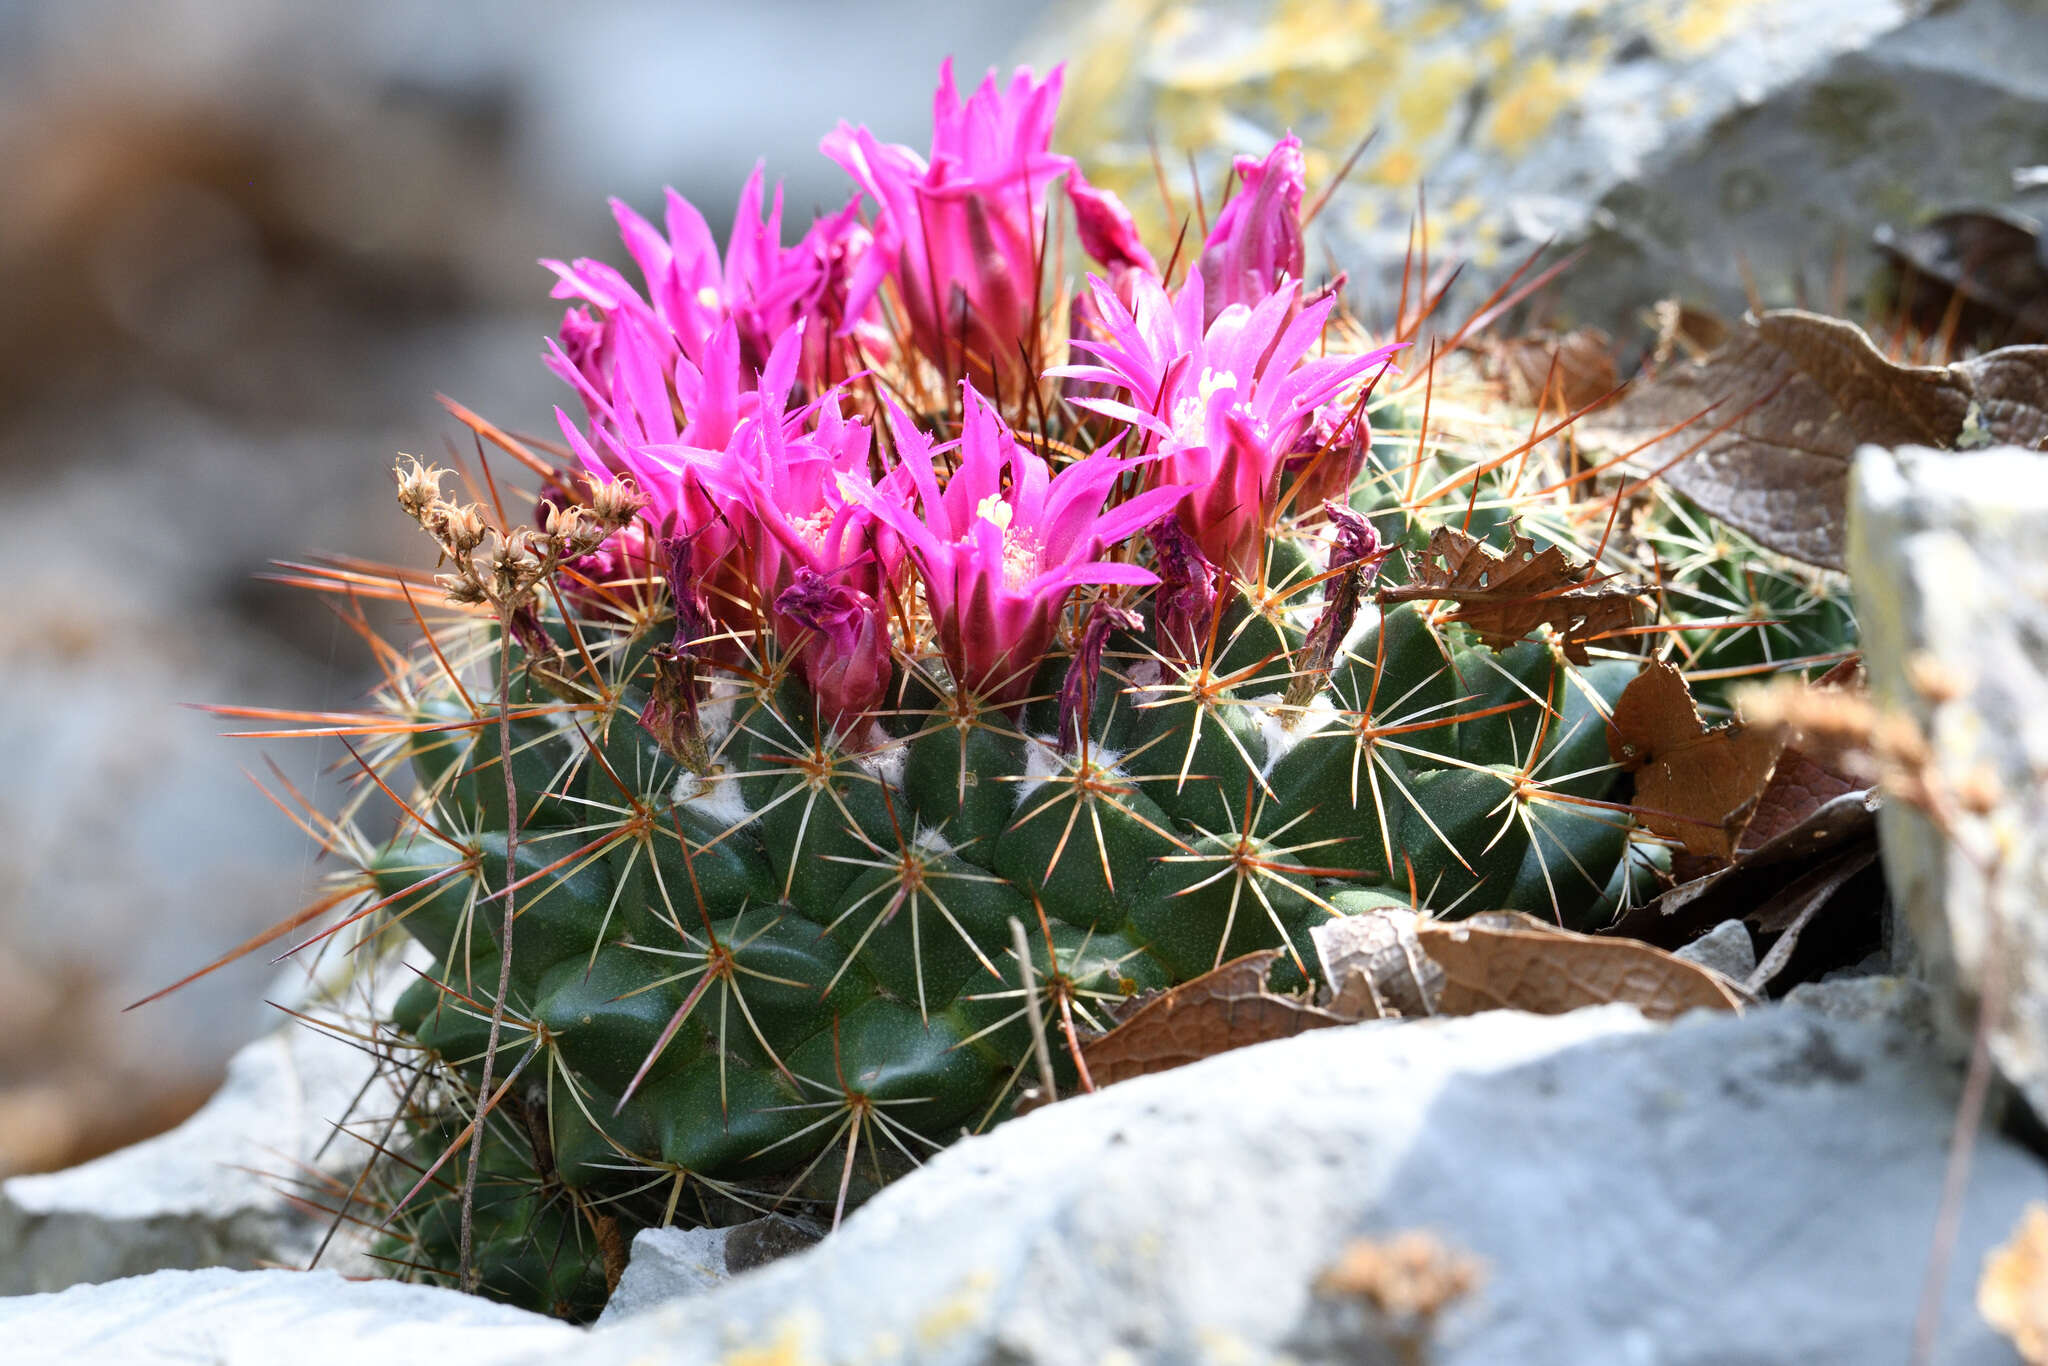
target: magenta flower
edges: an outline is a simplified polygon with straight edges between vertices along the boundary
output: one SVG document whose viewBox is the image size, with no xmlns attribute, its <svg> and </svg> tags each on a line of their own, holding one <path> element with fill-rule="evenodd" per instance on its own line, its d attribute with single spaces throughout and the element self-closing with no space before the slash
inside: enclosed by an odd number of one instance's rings
<svg viewBox="0 0 2048 1366">
<path fill-rule="evenodd" d="M 1233 304 L 1256 306 L 1288 280 L 1299 282 L 1303 278 L 1305 254 L 1299 216 L 1305 185 L 1305 167 L 1299 140 L 1290 134 L 1276 145 L 1264 160 L 1240 155 L 1234 162 L 1242 187 L 1221 210 L 1205 242 L 1199 264 L 1206 302 L 1205 327 Z"/>
<path fill-rule="evenodd" d="M 965 415 L 957 465 L 941 491 L 930 441 L 897 411 L 891 418 L 903 464 L 920 505 L 921 517 L 903 502 L 848 475 L 848 491 L 900 535 L 922 584 L 944 658 L 958 688 L 997 706 L 1009 706 L 1026 696 L 1035 668 L 1053 643 L 1061 611 L 1073 589 L 1084 584 L 1150 585 L 1158 579 L 1149 569 L 1105 559 L 1105 552 L 1170 509 L 1187 491 L 1179 487 L 1158 487 L 1105 510 L 1105 497 L 1134 463 L 1098 453 L 1068 465 L 1055 476 L 1041 457 L 1018 443 L 993 407 L 970 386 L 965 387 Z"/>
<path fill-rule="evenodd" d="M 934 101 L 934 131 L 929 161 L 908 147 L 881 143 L 865 128 L 841 123 L 820 145 L 876 203 L 873 246 L 856 265 L 847 306 L 857 315 L 869 308 L 885 280 L 894 281 L 914 344 L 957 376 L 969 373 L 994 382 L 998 392 L 1016 391 L 1033 380 L 1022 358 L 1035 352 L 1040 276 L 1039 249 L 1044 237 L 1051 184 L 1074 164 L 1048 150 L 1063 77 L 1060 67 L 1038 82 L 1028 68 L 1019 68 L 1006 91 L 998 88 L 993 70 L 965 102 L 960 99 L 948 59 Z"/>
<path fill-rule="evenodd" d="M 863 367 L 863 348 L 886 348 L 886 337 L 873 318 L 846 311 L 850 278 L 871 240 L 858 219 L 857 198 L 836 214 L 816 220 L 793 248 L 781 246 L 782 190 L 778 184 L 765 219 L 762 215 L 763 169 L 758 164 L 742 190 L 728 247 L 722 261 L 707 223 L 693 205 L 672 189 L 667 191 L 664 229 L 659 230 L 625 204 L 611 201 L 622 240 L 645 280 L 646 297 L 609 264 L 587 259 L 542 262 L 559 276 L 554 297 L 580 299 L 598 312 L 573 307 L 564 318 L 556 373 L 573 370 L 601 394 L 614 388 L 613 372 L 629 351 L 645 352 L 653 367 L 670 374 L 682 363 L 707 374 L 724 360 L 711 352 L 728 324 L 737 342 L 732 373 L 759 371 L 782 334 L 803 321 L 811 336 L 798 373 L 808 392 L 818 393 Z"/>
<path fill-rule="evenodd" d="M 1099 363 L 1056 367 L 1047 374 L 1115 386 L 1128 394 L 1128 401 L 1083 397 L 1078 405 L 1124 420 L 1145 434 L 1151 485 L 1190 488 L 1178 511 L 1182 524 L 1208 559 L 1244 580 L 1258 580 L 1267 528 L 1276 510 L 1283 468 L 1319 409 L 1362 375 L 1385 364 L 1398 347 L 1389 346 L 1359 355 L 1310 358 L 1335 299 L 1298 307 L 1299 283 L 1291 281 L 1252 307 L 1232 303 L 1204 329 L 1204 289 L 1197 275 L 1172 300 L 1155 280 L 1138 278 L 1136 309 L 1127 308 L 1104 281 L 1091 280 L 1092 297 L 1108 340 L 1074 343 Z"/>
</svg>

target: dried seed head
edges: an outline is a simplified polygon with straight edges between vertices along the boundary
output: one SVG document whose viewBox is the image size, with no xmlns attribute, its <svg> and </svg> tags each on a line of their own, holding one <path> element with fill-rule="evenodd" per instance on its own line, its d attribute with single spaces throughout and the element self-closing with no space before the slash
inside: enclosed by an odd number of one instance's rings
<svg viewBox="0 0 2048 1366">
<path fill-rule="evenodd" d="M 2004 796 L 2003 787 L 1995 771 L 1987 765 L 1980 764 L 1956 778 L 1953 783 L 1953 793 L 1958 805 L 1972 815 L 1987 816 L 1998 807 Z"/>
<path fill-rule="evenodd" d="M 466 557 L 480 545 L 488 528 L 476 505 L 459 505 L 441 502 L 434 505 L 430 512 L 433 524 L 430 528 L 442 543 L 451 557 L 459 560 Z"/>
<path fill-rule="evenodd" d="M 1968 690 L 1968 681 L 1956 670 L 1929 654 L 1923 652 L 1915 655 L 1907 661 L 1906 670 L 1909 683 L 1921 696 L 1931 703 L 1938 706 L 1954 700 Z"/>
<path fill-rule="evenodd" d="M 398 463 L 394 465 L 394 477 L 398 486 L 398 500 L 402 509 L 415 520 L 425 524 L 434 506 L 440 502 L 440 485 L 444 472 L 438 466 L 423 466 L 416 458 L 406 457 L 410 464 Z"/>
<path fill-rule="evenodd" d="M 537 534 L 530 528 L 520 528 L 508 536 L 494 529 L 489 534 L 489 545 L 483 558 L 488 568 L 488 597 L 502 608 L 516 605 L 540 578 L 545 570 L 545 559 L 536 547 Z"/>
<path fill-rule="evenodd" d="M 612 531 L 591 509 L 578 506 L 549 505 L 546 517 L 546 533 L 555 544 L 557 557 L 565 559 L 592 554 L 602 546 Z"/>
<path fill-rule="evenodd" d="M 593 483 L 590 502 L 590 512 L 605 527 L 607 534 L 625 526 L 648 501 L 630 480 L 618 479 L 609 482 Z"/>
<path fill-rule="evenodd" d="M 471 564 L 463 563 L 463 572 L 436 576 L 436 582 L 445 592 L 450 602 L 459 605 L 480 605 L 488 600 L 486 593 Z"/>
</svg>

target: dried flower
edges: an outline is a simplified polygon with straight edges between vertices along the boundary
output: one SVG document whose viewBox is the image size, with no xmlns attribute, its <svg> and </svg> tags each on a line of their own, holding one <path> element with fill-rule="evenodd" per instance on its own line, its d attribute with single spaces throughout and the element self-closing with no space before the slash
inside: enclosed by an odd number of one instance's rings
<svg viewBox="0 0 2048 1366">
<path fill-rule="evenodd" d="M 1098 598 L 1088 616 L 1075 656 L 1062 681 L 1059 696 L 1059 742 L 1062 753 L 1072 754 L 1080 748 L 1092 707 L 1100 674 L 1102 657 L 1111 632 L 1116 630 L 1135 631 L 1143 622 L 1137 613 L 1114 604 L 1108 597 Z"/>
<path fill-rule="evenodd" d="M 1186 665 L 1199 658 L 1210 633 L 1223 572 L 1209 561 L 1176 516 L 1168 515 L 1146 530 L 1154 549 L 1154 557 L 1161 583 L 1153 598 L 1159 652 Z"/>
<path fill-rule="evenodd" d="M 1365 592 L 1378 573 L 1384 557 L 1376 527 L 1369 520 L 1345 506 L 1333 502 L 1324 504 L 1321 512 L 1337 531 L 1326 569 L 1339 572 L 1324 584 L 1324 607 L 1306 637 L 1298 657 L 1307 662 L 1290 683 L 1286 700 L 1290 706 L 1305 708 L 1333 666 L 1338 652 L 1351 628 Z"/>
<path fill-rule="evenodd" d="M 887 616 L 875 598 L 844 583 L 834 583 L 809 568 L 797 568 L 791 585 L 774 600 L 778 624 L 790 622 L 811 635 L 800 643 L 798 656 L 822 718 L 835 729 L 845 733 L 856 719 L 877 707 L 885 694 L 892 670 Z"/>
</svg>

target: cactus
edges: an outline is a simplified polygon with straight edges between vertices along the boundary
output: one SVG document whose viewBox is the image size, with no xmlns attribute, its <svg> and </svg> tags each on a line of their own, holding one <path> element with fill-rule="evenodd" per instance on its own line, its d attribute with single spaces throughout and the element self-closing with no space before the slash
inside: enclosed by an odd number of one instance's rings
<svg viewBox="0 0 2048 1366">
<path fill-rule="evenodd" d="M 1046 1067 L 1060 1089 L 1088 1085 L 1080 1040 L 1111 1025 L 1110 1005 L 1276 947 L 1275 986 L 1303 987 L 1317 971 L 1307 932 L 1322 919 L 1396 901 L 1451 916 L 1507 907 L 1594 929 L 1653 886 L 1664 847 L 1632 826 L 1603 720 L 1645 653 L 1669 637 L 1702 667 L 1756 665 L 1841 647 L 1848 617 L 1677 501 L 1572 474 L 1555 442 L 1503 440 L 1472 379 L 1410 367 L 1301 285 L 1299 148 L 1253 160 L 1180 287 L 1169 291 L 1116 200 L 1046 149 L 1052 81 L 957 97 L 945 77 L 936 157 L 970 191 L 943 203 L 899 193 L 925 163 L 845 128 L 827 142 L 881 208 L 866 226 L 852 205 L 783 249 L 751 183 L 722 273 L 701 220 L 673 199 L 666 234 L 619 210 L 647 295 L 602 265 L 551 263 L 574 299 L 549 363 L 583 402 L 559 462 L 459 412 L 539 479 L 530 525 L 448 498 L 440 471 L 402 469 L 399 499 L 452 567 L 438 581 L 338 571 L 324 584 L 407 601 L 423 632 L 389 667 L 358 759 L 400 812 L 395 836 L 373 840 L 368 819 L 333 827 L 350 930 L 420 966 L 380 1027 L 412 1077 L 355 1218 L 372 1209 L 392 1268 L 580 1319 L 600 1308 L 634 1229 L 794 1206 L 830 1219 L 952 1138 L 999 1123 Z M 1468 601 L 1427 591 L 1437 533 L 1569 558 L 1588 585 L 1679 568 L 1624 629 L 1586 639 L 1562 617 L 1504 641 Z M 1017 308 L 1060 175 L 1099 280 L 1051 308 Z M 967 124 L 1019 150 L 1037 194 L 978 179 Z M 1791 642 L 1701 625 L 1750 615 L 1754 603 L 1795 613 Z M 1608 536 L 1622 494 L 1656 501 L 1642 536 Z M 924 288 L 938 271 L 973 327 L 944 327 Z M 1068 366 L 1042 364 L 1053 320 L 1070 314 L 1078 341 Z"/>
</svg>

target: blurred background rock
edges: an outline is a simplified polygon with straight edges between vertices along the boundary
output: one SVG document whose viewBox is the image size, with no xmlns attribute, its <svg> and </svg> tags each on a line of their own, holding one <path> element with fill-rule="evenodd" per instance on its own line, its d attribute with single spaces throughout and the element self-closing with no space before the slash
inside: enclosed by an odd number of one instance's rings
<svg viewBox="0 0 2048 1366">
<path fill-rule="evenodd" d="M 320 602 L 255 578 L 271 560 L 322 550 L 419 561 L 419 548 L 390 510 L 388 470 L 395 450 L 434 455 L 454 429 L 433 398 L 443 391 L 516 430 L 547 430 L 558 389 L 537 358 L 560 313 L 537 256 L 619 255 L 603 196 L 618 193 L 650 211 L 671 182 L 722 228 L 757 156 L 788 183 L 792 218 L 843 202 L 848 186 L 815 143 L 840 115 L 859 116 L 890 140 L 924 141 L 933 72 L 949 51 L 970 71 L 1010 57 L 1037 13 L 999 0 L 874 0 L 856 7 L 788 0 L 474 4 L 402 0 L 326 6 L 287 0 L 0 0 L 0 575 L 8 585 L 0 628 L 0 1174 L 65 1165 L 166 1126 L 205 1097 L 232 1048 L 278 1019 L 262 1001 L 291 991 L 262 953 L 141 1011 L 118 1012 L 300 905 L 319 875 L 305 839 L 241 776 L 270 752 L 305 791 L 326 794 L 337 750 L 217 739 L 224 724 L 179 702 L 346 708 L 371 681 L 366 651 Z"/>
<path fill-rule="evenodd" d="M 2038 240 L 2048 181 L 2048 0 L 1097 0 L 1042 51 L 1073 56 L 1064 119 L 1068 144 L 1087 153 L 1093 179 L 1128 197 L 1144 221 L 1156 202 L 1155 147 L 1185 214 L 1190 147 L 1213 206 L 1233 154 L 1262 153 L 1289 128 L 1304 140 L 1311 196 L 1370 138 L 1309 234 L 1311 269 L 1349 272 L 1351 305 L 1369 320 L 1390 320 L 1400 299 L 1410 231 L 1426 203 L 1430 265 L 1464 263 L 1449 317 L 1463 318 L 1525 259 L 1587 248 L 1540 309 L 1545 322 L 1601 327 L 1633 351 L 1651 307 L 1665 298 L 1736 317 L 1748 303 L 1880 313 L 1892 305 L 1872 240 L 1883 229 L 1934 274 L 2013 275 L 2020 262 L 1986 260 L 1990 251 L 2033 258 L 2019 274 L 2031 288 L 2048 262 Z M 1988 206 L 2018 211 L 2019 232 L 1989 241 L 1978 218 L 1912 241 L 1905 236 L 1942 211 Z M 1938 326 L 1948 294 L 1924 291 Z M 1155 211 L 1146 227 L 1174 231 Z M 2011 340 L 2038 340 L 2031 325 Z"/>
</svg>

